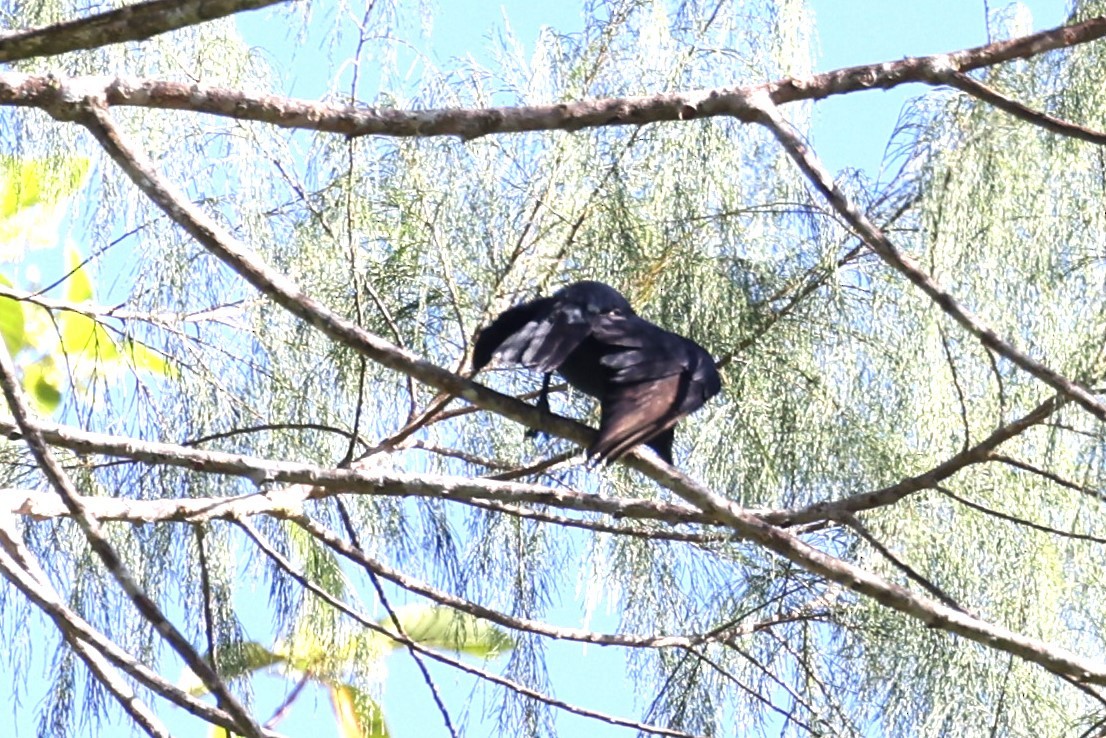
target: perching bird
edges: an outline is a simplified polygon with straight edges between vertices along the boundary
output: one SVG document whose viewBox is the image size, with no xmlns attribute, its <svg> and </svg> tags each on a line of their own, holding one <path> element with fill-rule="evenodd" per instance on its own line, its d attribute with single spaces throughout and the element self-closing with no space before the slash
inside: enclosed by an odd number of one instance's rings
<svg viewBox="0 0 1106 738">
<path fill-rule="evenodd" d="M 674 426 L 681 418 L 698 409 L 721 389 L 720 378 L 711 355 L 696 342 L 661 328 L 636 315 L 628 301 L 615 289 L 597 281 L 581 281 L 562 288 L 550 297 L 540 298 L 509 308 L 479 332 L 474 346 L 473 367 L 479 371 L 494 357 L 547 373 L 538 405 L 548 410 L 547 394 L 551 372 L 558 371 L 574 388 L 601 400 L 600 434 L 587 451 L 588 458 L 602 462 L 616 459 L 636 445 L 645 443 L 671 465 Z"/>
</svg>

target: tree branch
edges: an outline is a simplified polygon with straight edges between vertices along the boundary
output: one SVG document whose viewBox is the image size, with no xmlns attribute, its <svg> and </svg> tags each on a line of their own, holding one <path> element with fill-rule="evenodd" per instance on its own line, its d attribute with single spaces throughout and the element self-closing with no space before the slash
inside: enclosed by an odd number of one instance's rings
<svg viewBox="0 0 1106 738">
<path fill-rule="evenodd" d="M 285 0 L 150 0 L 87 17 L 33 29 L 0 32 L 0 63 L 44 56 L 52 56 L 75 50 L 94 48 L 122 42 L 143 40 L 156 35 L 227 16 L 243 11 L 264 7 Z"/>
<path fill-rule="evenodd" d="M 944 83 L 994 106 L 1016 117 L 1057 134 L 1079 139 L 1097 145 L 1106 145 L 1106 133 L 1072 123 L 1033 109 L 1008 97 L 963 73 L 955 72 L 946 75 Z"/>
<path fill-rule="evenodd" d="M 276 513 L 287 510 L 298 512 L 305 500 L 326 498 L 343 492 L 404 497 L 427 497 L 465 502 L 472 499 L 547 505 L 565 509 L 606 514 L 619 518 L 651 519 L 677 524 L 711 524 L 713 519 L 690 506 L 651 500 L 612 498 L 535 484 L 445 475 L 384 472 L 378 468 L 336 469 L 295 462 L 288 462 L 93 433 L 43 422 L 39 426 L 44 439 L 52 445 L 83 453 L 91 453 L 250 479 L 258 485 L 273 483 L 302 486 L 271 489 L 259 493 L 226 497 L 134 500 L 111 497 L 82 497 L 100 519 L 140 522 L 203 522 L 207 520 Z M 21 514 L 51 519 L 68 513 L 60 499 L 32 491 L 3 488 L 0 492 L 0 505 Z M 15 424 L 0 420 L 0 436 L 19 437 Z"/>
<path fill-rule="evenodd" d="M 1094 17 L 1083 22 L 1016 39 L 943 54 L 844 68 L 802 79 L 788 78 L 760 85 L 696 90 L 647 96 L 596 99 L 551 105 L 411 111 L 314 102 L 272 95 L 250 95 L 237 90 L 204 85 L 138 78 L 32 76 L 12 72 L 0 73 L 0 104 L 38 107 L 66 120 L 65 108 L 79 98 L 96 97 L 108 106 L 135 106 L 188 111 L 353 136 L 380 135 L 403 137 L 457 136 L 466 140 L 486 135 L 545 130 L 574 130 L 619 125 L 631 125 L 724 116 L 752 122 L 760 115 L 757 107 L 749 102 L 751 95 L 768 95 L 776 105 L 872 89 L 888 89 L 905 83 L 952 84 L 949 72 L 963 72 L 1093 41 L 1106 36 L 1106 17 Z"/>
<path fill-rule="evenodd" d="M 164 679 L 156 672 L 147 667 L 101 633 L 64 603 L 45 575 L 39 574 L 40 568 L 16 531 L 10 517 L 0 514 L 0 571 L 34 604 L 53 620 L 62 634 L 69 634 L 96 649 L 114 664 L 137 681 L 162 697 L 201 719 L 228 729 L 234 729 L 237 725 L 226 712 L 202 701 Z M 268 736 L 276 735 L 267 731 Z"/>
<path fill-rule="evenodd" d="M 132 720 L 152 738 L 170 738 L 170 734 L 145 703 L 123 679 L 109 659 L 92 643 L 83 639 L 71 622 L 59 614 L 56 608 L 45 606 L 44 598 L 57 594 L 48 591 L 48 579 L 32 558 L 21 557 L 15 546 L 18 535 L 14 527 L 14 519 L 9 515 L 0 515 L 0 572 L 31 601 L 45 611 L 53 620 L 64 639 L 85 663 L 94 676 L 104 685 Z"/>
<path fill-rule="evenodd" d="M 128 569 L 103 534 L 99 521 L 88 513 L 69 477 L 56 461 L 51 450 L 35 422 L 31 418 L 18 383 L 15 366 L 6 345 L 0 345 L 0 385 L 10 410 L 39 468 L 63 501 L 93 550 L 141 615 L 153 626 L 218 699 L 220 705 L 234 720 L 238 731 L 257 738 L 263 735 L 263 730 L 232 694 L 212 667 L 197 653 L 188 640 L 167 618 L 158 606 L 137 583 Z"/>
<path fill-rule="evenodd" d="M 771 131 L 801 171 L 849 225 L 883 261 L 908 279 L 946 313 L 983 344 L 1020 368 L 1074 401 L 1100 420 L 1106 420 L 1106 405 L 1087 388 L 1044 365 L 1001 338 L 906 254 L 900 252 L 887 236 L 866 217 L 835 181 L 797 131 L 785 120 L 773 101 L 764 93 L 756 96 L 762 114 L 757 120 Z"/>
<path fill-rule="evenodd" d="M 890 505 L 913 493 L 931 488 L 969 465 L 991 461 L 994 449 L 1033 426 L 1043 422 L 1066 404 L 1069 400 L 1055 396 L 1045 401 L 1021 418 L 999 427 L 980 443 L 955 455 L 932 469 L 884 488 L 840 499 L 816 503 L 796 511 L 769 511 L 758 514 L 762 519 L 774 525 L 789 526 L 823 520 L 839 520 L 852 513 Z"/>
</svg>

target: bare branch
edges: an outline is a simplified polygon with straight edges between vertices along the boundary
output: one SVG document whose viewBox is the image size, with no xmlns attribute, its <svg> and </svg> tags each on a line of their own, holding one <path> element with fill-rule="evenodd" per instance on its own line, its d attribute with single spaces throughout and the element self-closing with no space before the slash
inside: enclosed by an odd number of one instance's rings
<svg viewBox="0 0 1106 738">
<path fill-rule="evenodd" d="M 170 734 L 161 722 L 123 679 L 108 658 L 91 643 L 82 639 L 70 622 L 53 611 L 43 608 L 51 616 L 66 642 L 74 649 L 93 674 L 108 690 L 134 722 L 153 738 L 170 738 Z M 14 527 L 14 519 L 9 515 L 0 515 L 0 572 L 33 602 L 38 604 L 42 594 L 49 588 L 47 577 L 32 559 L 20 557 L 16 547 L 18 535 Z"/>
<path fill-rule="evenodd" d="M 886 235 L 867 218 L 836 182 L 798 132 L 784 118 L 769 96 L 761 93 L 757 98 L 762 111 L 759 122 L 769 128 L 798 167 L 864 241 L 884 262 L 903 275 L 944 311 L 983 344 L 1057 391 L 1076 402 L 1100 420 L 1106 420 L 1106 405 L 1087 388 L 1044 365 L 1002 339 L 916 263 L 911 257 L 899 251 Z"/>
<path fill-rule="evenodd" d="M 188 640 L 167 618 L 158 606 L 136 582 L 128 569 L 103 534 L 99 521 L 88 513 L 82 504 L 82 500 L 65 471 L 58 464 L 37 425 L 30 416 L 16 376 L 16 369 L 6 345 L 0 347 L 0 386 L 23 437 L 42 472 L 63 501 L 93 550 L 141 615 L 151 624 L 218 699 L 220 704 L 234 719 L 237 730 L 251 736 L 262 736 L 263 730 L 227 688 L 213 668 L 197 653 Z"/>
<path fill-rule="evenodd" d="M 305 499 L 322 499 L 342 492 L 406 497 L 421 496 L 460 501 L 480 499 L 548 505 L 565 509 L 608 514 L 615 517 L 661 520 L 675 524 L 711 524 L 713 519 L 689 506 L 650 500 L 613 498 L 535 484 L 445 475 L 384 472 L 377 468 L 337 469 L 192 448 L 88 432 L 41 421 L 39 428 L 47 443 L 82 453 L 94 453 L 192 469 L 201 472 L 248 478 L 259 485 L 274 483 L 303 486 L 228 497 L 133 500 L 110 497 L 82 497 L 83 502 L 94 506 L 98 518 L 139 522 L 193 522 L 300 510 Z M 47 518 L 68 514 L 60 499 L 34 492 L 8 489 L 0 491 L 0 504 L 21 514 Z M 20 436 L 14 424 L 0 420 L 0 434 L 10 438 Z"/>
<path fill-rule="evenodd" d="M 1106 538 L 1085 534 L 1074 533 L 1061 530 L 1030 521 L 1026 519 L 998 511 L 967 499 L 942 486 L 934 486 L 937 491 L 963 505 L 984 514 L 1021 526 L 1045 533 L 1075 540 L 1079 540 L 1102 544 L 1106 544 Z"/>
<path fill-rule="evenodd" d="M 0 516 L 0 571 L 33 603 L 49 616 L 63 634 L 68 633 L 95 648 L 114 664 L 140 683 L 181 708 L 208 722 L 229 729 L 234 729 L 236 724 L 226 712 L 202 701 L 164 679 L 156 672 L 147 667 L 102 634 L 65 604 L 44 574 L 39 574 L 40 569 L 7 516 Z"/>
<path fill-rule="evenodd" d="M 968 466 L 992 460 L 992 451 L 1005 442 L 1019 435 L 1032 426 L 1040 424 L 1066 404 L 1067 399 L 1055 396 L 1045 401 L 1021 418 L 999 427 L 980 443 L 955 455 L 932 469 L 884 488 L 836 500 L 817 503 L 796 511 L 770 511 L 758 513 L 762 519 L 774 525 L 789 526 L 821 520 L 837 520 L 848 514 L 893 504 L 913 493 L 930 488 Z"/>
<path fill-rule="evenodd" d="M 78 99 L 95 96 L 109 106 L 137 106 L 190 111 L 353 136 L 372 135 L 419 137 L 451 135 L 469 139 L 486 135 L 544 130 L 567 130 L 724 116 L 751 122 L 759 117 L 759 107 L 749 102 L 752 95 L 768 95 L 776 105 L 871 89 L 887 89 L 906 83 L 953 84 L 948 75 L 1093 41 L 1106 35 L 1106 17 L 1094 17 L 1083 22 L 1020 38 L 954 52 L 840 69 L 804 79 L 789 78 L 762 85 L 698 90 L 647 96 L 597 99 L 551 105 L 490 108 L 408 111 L 314 102 L 271 95 L 249 95 L 233 89 L 140 78 L 59 78 L 0 72 L 0 104 L 39 107 L 65 120 L 71 116 L 64 111 Z"/>
<path fill-rule="evenodd" d="M 988 460 L 1004 464 L 1042 477 L 1062 487 L 1079 492 L 1100 501 L 1106 500 L 1106 495 L 1102 490 L 1092 487 L 1078 484 L 1046 470 L 1006 455 L 991 453 Z"/>
<path fill-rule="evenodd" d="M 854 515 L 849 515 L 844 518 L 845 523 L 854 530 L 880 554 L 885 558 L 896 568 L 903 572 L 908 578 L 921 586 L 938 600 L 947 606 L 962 612 L 968 612 L 938 586 L 920 574 L 896 555 L 872 534 L 862 522 Z"/>
<path fill-rule="evenodd" d="M 1030 123 L 1055 133 L 1100 145 L 1106 144 L 1106 133 L 1072 123 L 1033 109 L 1008 97 L 963 73 L 950 73 L 945 79 L 945 83 L 968 94 L 987 102 L 1006 112 Z"/>
<path fill-rule="evenodd" d="M 362 551 L 307 516 L 298 516 L 291 519 L 317 539 L 373 575 L 383 578 L 406 590 L 457 610 L 511 629 L 530 632 L 556 639 L 635 648 L 658 648 L 696 645 L 706 639 L 695 636 L 663 636 L 624 634 L 604 634 L 577 628 L 563 628 L 533 620 L 508 615 L 423 583 L 369 557 Z"/>
<path fill-rule="evenodd" d="M 122 42 L 143 40 L 160 34 L 249 10 L 275 4 L 285 0 L 150 0 L 83 18 L 34 29 L 0 32 L 0 63 L 43 56 L 51 56 L 80 49 L 89 49 Z"/>
</svg>

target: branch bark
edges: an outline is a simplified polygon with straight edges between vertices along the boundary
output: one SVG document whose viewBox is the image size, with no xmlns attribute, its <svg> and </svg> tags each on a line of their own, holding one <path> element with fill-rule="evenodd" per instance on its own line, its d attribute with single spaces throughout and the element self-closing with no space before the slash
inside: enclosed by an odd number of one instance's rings
<svg viewBox="0 0 1106 738">
<path fill-rule="evenodd" d="M 585 435 L 583 426 L 542 412 L 449 372 L 391 344 L 353 324 L 301 291 L 293 281 L 271 267 L 179 194 L 154 168 L 122 139 L 100 101 L 85 99 L 70 103 L 68 114 L 85 125 L 141 190 L 199 242 L 252 285 L 294 315 L 339 342 L 396 371 L 407 373 L 430 385 L 521 422 L 576 440 Z M 729 526 L 742 537 L 755 542 L 811 572 L 842 585 L 933 627 L 957 634 L 991 647 L 1003 650 L 1080 681 L 1106 684 L 1106 666 L 968 615 L 914 593 L 855 566 L 813 548 L 785 530 L 772 526 L 678 471 L 637 452 L 628 462 L 712 517 Z M 764 94 L 748 102 L 755 105 L 759 122 L 776 122 L 774 103 Z"/>
<path fill-rule="evenodd" d="M 45 56 L 52 56 L 76 50 L 94 48 L 116 43 L 143 40 L 156 35 L 284 1 L 280 0 L 151 0 L 82 18 L 33 29 L 0 32 L 0 63 Z"/>
<path fill-rule="evenodd" d="M 397 137 L 456 136 L 467 140 L 491 134 L 554 130 L 574 131 L 589 128 L 728 116 L 752 123 L 760 115 L 750 96 L 766 94 L 777 105 L 873 89 L 887 89 L 909 83 L 956 86 L 953 75 L 1106 37 L 1106 17 L 1100 16 L 1075 24 L 1016 39 L 948 53 L 845 68 L 802 79 L 788 78 L 758 85 L 704 89 L 645 96 L 594 99 L 561 104 L 473 109 L 441 109 L 414 111 L 322 103 L 273 95 L 251 95 L 238 90 L 205 85 L 139 78 L 33 76 L 14 72 L 0 73 L 0 105 L 39 107 L 62 119 L 70 119 L 67 107 L 79 98 L 95 97 L 108 106 L 129 106 L 181 110 L 353 136 L 382 135 Z"/>
</svg>

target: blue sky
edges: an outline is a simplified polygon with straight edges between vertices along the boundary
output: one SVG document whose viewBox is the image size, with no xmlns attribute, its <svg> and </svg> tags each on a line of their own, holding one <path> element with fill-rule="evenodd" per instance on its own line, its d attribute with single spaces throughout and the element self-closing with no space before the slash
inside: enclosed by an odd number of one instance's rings
<svg viewBox="0 0 1106 738">
<path fill-rule="evenodd" d="M 915 0 L 909 4 L 883 0 L 811 0 L 817 26 L 820 70 L 952 50 L 987 42 L 983 0 Z M 517 39 L 530 46 L 543 24 L 568 32 L 581 26 L 577 2 L 442 0 L 436 14 L 428 48 L 440 67 L 450 69 L 456 56 L 471 54 L 479 61 L 507 19 Z M 834 171 L 855 166 L 876 177 L 885 146 L 905 100 L 927 91 L 920 85 L 888 91 L 872 91 L 816 102 L 812 140 L 820 155 Z M 548 660 L 558 697 L 631 718 L 636 717 L 630 683 L 623 678 L 623 654 L 615 650 L 553 642 L 548 649 Z M 447 735 L 427 691 L 408 657 L 398 654 L 391 656 L 384 708 L 395 738 Z M 324 694 L 316 693 L 301 700 L 278 729 L 292 735 L 309 735 L 312 730 L 330 734 L 330 708 Z M 287 39 L 275 13 L 266 10 L 241 18 L 241 26 L 251 43 L 271 49 L 278 64 L 286 57 Z M 302 46 L 296 67 L 284 71 L 292 94 L 317 98 L 327 81 L 312 77 L 311 38 Z M 470 681 L 450 669 L 431 667 L 456 720 L 469 696 Z M 1034 0 L 1025 4 L 1033 14 L 1033 31 L 1053 27 L 1063 21 L 1067 4 L 1058 0 Z M 631 732 L 564 715 L 557 723 L 562 735 L 629 736 Z M 41 691 L 35 689 L 34 675 L 18 721 L 19 735 L 34 735 L 33 706 Z M 176 735 L 202 735 L 176 708 L 166 708 L 159 711 Z M 285 683 L 274 679 L 256 683 L 258 693 L 269 692 L 270 703 L 280 700 Z M 576 603 L 567 602 L 553 613 L 567 626 L 577 611 Z M 4 684 L 0 683 L 0 715 L 10 714 L 12 706 Z M 474 731 L 470 735 L 493 733 L 493 723 Z M 471 706 L 472 715 L 479 715 L 481 705 Z M 592 625 L 611 627 L 601 619 Z"/>
</svg>

